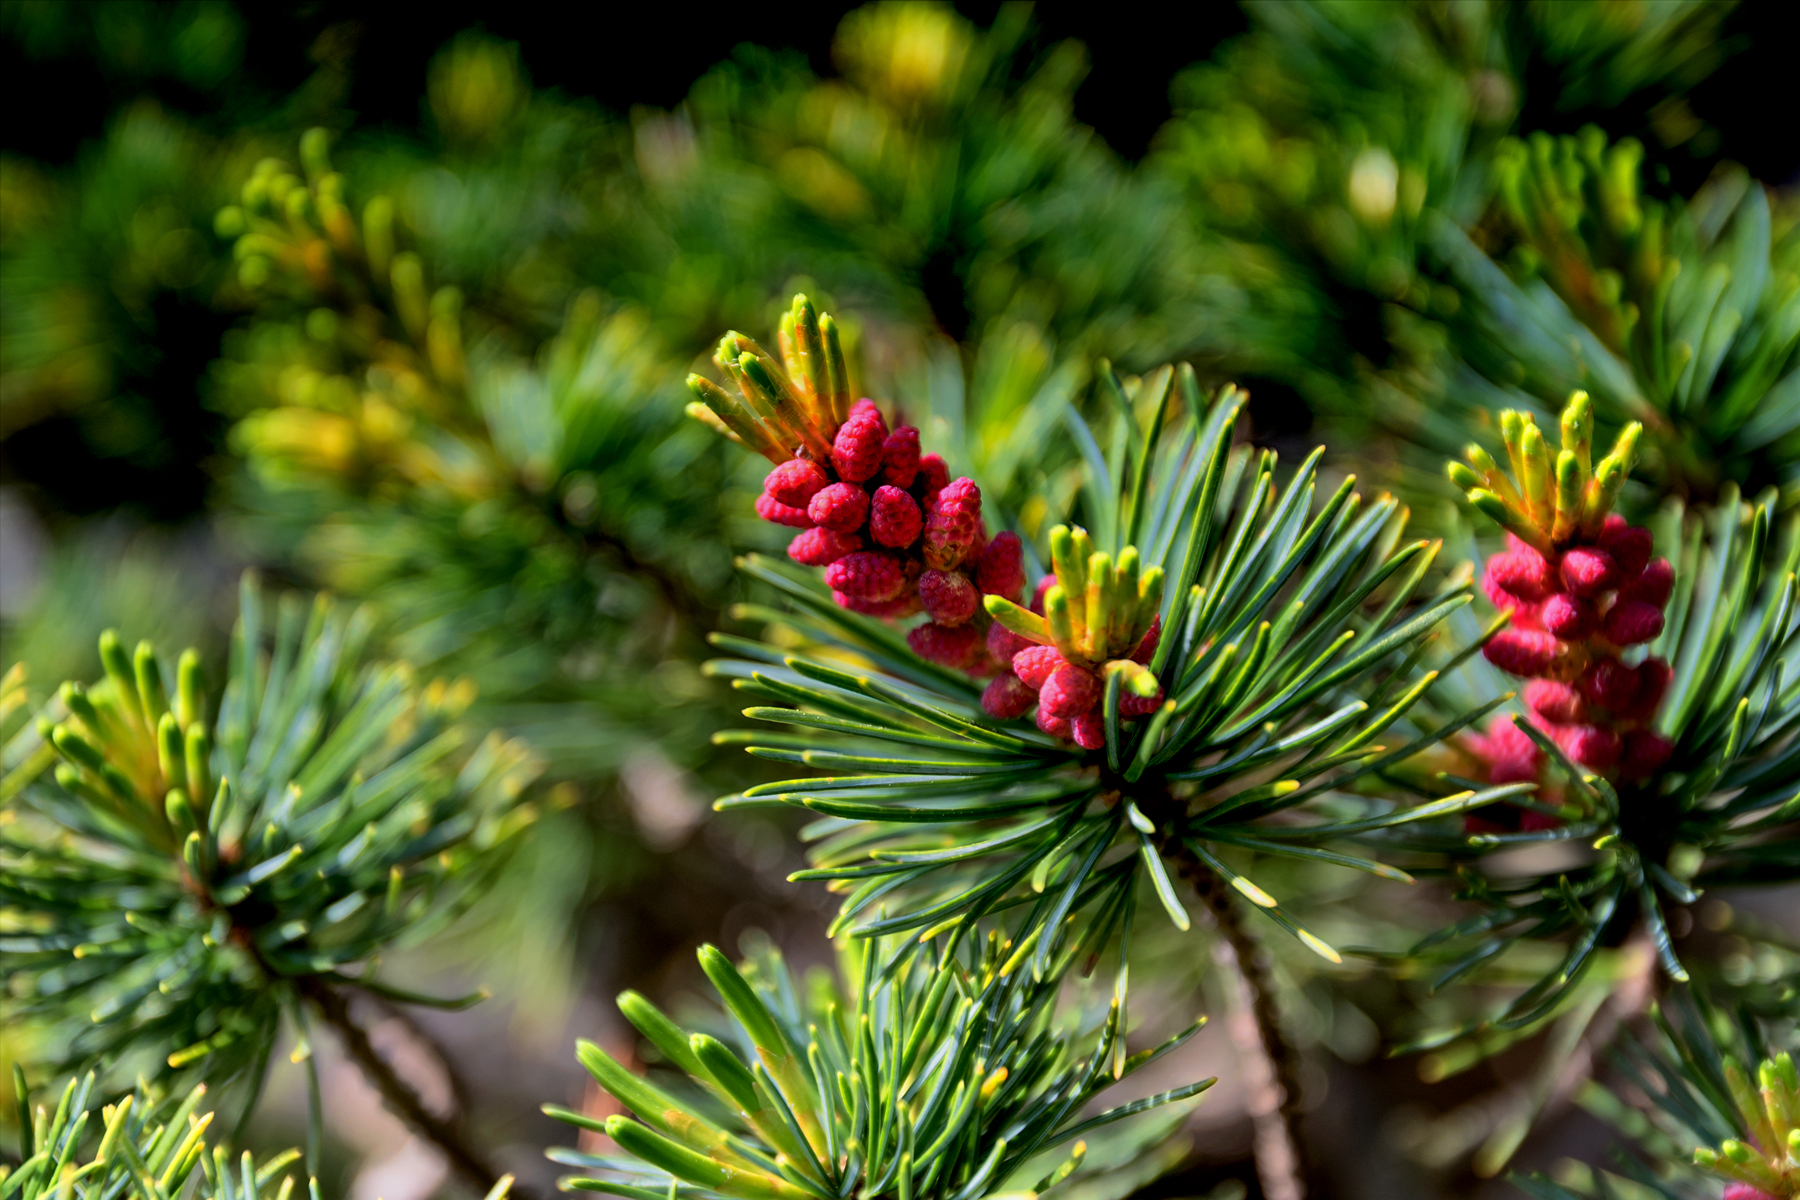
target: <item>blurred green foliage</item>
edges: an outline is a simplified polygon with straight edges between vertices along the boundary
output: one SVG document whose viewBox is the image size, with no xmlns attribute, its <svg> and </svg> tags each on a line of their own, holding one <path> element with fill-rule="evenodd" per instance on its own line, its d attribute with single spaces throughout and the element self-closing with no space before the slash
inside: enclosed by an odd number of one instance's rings
<svg viewBox="0 0 1800 1200">
<path fill-rule="evenodd" d="M 1075 116 L 1089 57 L 1079 42 L 1042 43 L 1028 9 L 1004 5 L 985 26 L 941 4 L 870 5 L 844 17 L 824 65 L 758 36 L 706 67 L 681 104 L 618 111 L 532 82 L 531 50 L 471 29 L 444 43 L 423 73 L 416 120 L 359 119 L 352 82 L 387 65 L 355 58 L 352 23 L 325 24 L 284 79 L 258 59 L 258 14 L 227 3 L 89 6 L 0 3 L 0 40 L 23 61 L 104 79 L 95 134 L 61 158 L 19 135 L 0 162 L 0 455 L 58 543 L 27 604 L 5 615 L 3 664 L 26 661 L 35 701 L 60 678 L 87 676 L 98 630 L 203 646 L 230 618 L 220 587 L 240 560 L 374 604 L 384 648 L 428 673 L 471 678 L 480 692 L 464 720 L 522 736 L 562 782 L 480 943 L 537 1000 L 557 995 L 581 905 L 652 862 L 621 810 L 637 807 L 628 766 L 723 793 L 758 779 L 737 753 L 711 745 L 732 697 L 700 672 L 707 635 L 768 598 L 731 572 L 732 554 L 782 545 L 750 512 L 758 466 L 680 416 L 680 378 L 723 328 L 764 331 L 799 287 L 840 313 L 860 391 L 890 400 L 1033 542 L 1079 503 L 1096 461 L 1123 461 L 1131 437 L 1078 445 L 1071 416 L 1105 411 L 1095 361 L 1134 371 L 1181 357 L 1207 381 L 1249 381 L 1248 432 L 1266 443 L 1327 429 L 1339 460 L 1436 516 L 1440 462 L 1505 406 L 1550 413 L 1576 385 L 1593 393 L 1605 426 L 1643 419 L 1650 483 L 1696 501 L 1800 481 L 1800 264 L 1793 202 L 1725 166 L 1692 195 L 1667 183 L 1675 148 L 1698 160 L 1718 137 L 1682 98 L 1727 59 L 1730 3 L 1357 3 L 1246 4 L 1251 29 L 1171 80 L 1172 114 L 1143 163 L 1128 163 Z M 1325 980 L 1281 949 L 1301 1041 L 1356 1042 L 1352 991 L 1381 1024 L 1422 999 L 1413 986 Z M 1311 884 L 1303 905 L 1333 940 L 1400 941 L 1404 922 L 1360 889 Z M 168 538 L 69 519 L 116 509 L 209 527 Z M 1201 969 L 1149 939 L 1165 979 Z"/>
</svg>

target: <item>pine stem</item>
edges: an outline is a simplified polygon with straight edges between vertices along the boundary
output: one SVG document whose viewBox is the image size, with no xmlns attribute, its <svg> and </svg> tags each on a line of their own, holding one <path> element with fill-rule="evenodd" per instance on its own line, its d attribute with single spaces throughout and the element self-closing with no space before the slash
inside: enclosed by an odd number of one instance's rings
<svg viewBox="0 0 1800 1200">
<path fill-rule="evenodd" d="M 440 1119 L 429 1111 L 419 1095 L 374 1048 L 365 1029 L 352 1017 L 348 1000 L 339 990 L 320 980 L 308 979 L 301 983 L 301 992 L 310 1000 L 323 1019 L 337 1034 L 346 1052 L 395 1113 L 417 1135 L 436 1147 L 456 1174 L 484 1195 L 491 1190 L 500 1178 L 463 1139 L 453 1120 Z"/>
<path fill-rule="evenodd" d="M 1246 1071 L 1249 1094 L 1248 1106 L 1254 1127 L 1254 1156 L 1265 1200 L 1303 1200 L 1307 1192 L 1298 1126 L 1300 1094 L 1298 1053 L 1281 1030 L 1273 980 L 1259 944 L 1242 923 L 1231 889 L 1184 848 L 1176 855 L 1183 876 L 1193 885 L 1211 915 L 1220 935 L 1214 946 L 1215 959 L 1226 977 L 1236 985 L 1230 1028 Z"/>
</svg>

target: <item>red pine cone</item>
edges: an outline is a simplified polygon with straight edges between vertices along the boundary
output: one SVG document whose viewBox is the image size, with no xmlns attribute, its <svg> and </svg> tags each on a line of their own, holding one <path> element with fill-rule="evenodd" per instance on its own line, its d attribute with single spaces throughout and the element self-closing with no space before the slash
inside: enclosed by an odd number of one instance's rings
<svg viewBox="0 0 1800 1200">
<path fill-rule="evenodd" d="M 1483 648 L 1484 657 L 1504 671 L 1517 676 L 1530 677 L 1544 674 L 1556 660 L 1561 649 L 1558 639 L 1549 633 L 1508 628 L 1500 631 Z"/>
<path fill-rule="evenodd" d="M 1066 718 L 1053 716 L 1040 705 L 1035 718 L 1037 726 L 1044 733 L 1061 738 L 1069 738 L 1072 733 L 1071 722 Z"/>
<path fill-rule="evenodd" d="M 917 502 L 899 486 L 889 484 L 877 488 L 872 499 L 870 517 L 871 533 L 875 541 L 885 546 L 900 548 L 910 547 L 917 539 L 923 526 L 923 517 Z"/>
<path fill-rule="evenodd" d="M 1747 1183 L 1737 1182 L 1732 1182 L 1727 1184 L 1720 1200 L 1781 1200 L 1781 1198 L 1772 1195 Z"/>
<path fill-rule="evenodd" d="M 1548 731 L 1565 754 L 1576 763 L 1596 771 L 1608 770 L 1618 763 L 1622 749 L 1622 738 L 1613 730 L 1586 724 L 1555 726 Z"/>
<path fill-rule="evenodd" d="M 1562 578 L 1568 589 L 1577 596 L 1590 598 L 1617 586 L 1624 581 L 1616 562 L 1607 551 L 1593 547 L 1576 547 L 1563 555 L 1561 566 Z"/>
<path fill-rule="evenodd" d="M 1616 714 L 1626 711 L 1631 706 L 1640 686 L 1640 672 L 1612 658 L 1601 658 L 1590 665 L 1580 678 L 1578 686 L 1582 694 L 1590 701 Z"/>
<path fill-rule="evenodd" d="M 870 551 L 859 551 L 840 558 L 825 569 L 824 580 L 829 587 L 859 600 L 877 602 L 891 600 L 899 594 L 905 583 L 904 575 L 898 563 L 886 554 Z"/>
<path fill-rule="evenodd" d="M 848 412 L 846 419 L 871 414 L 879 416 L 879 408 L 871 398 L 863 397 L 854 402 Z"/>
<path fill-rule="evenodd" d="M 1645 721 L 1654 715 L 1672 679 L 1672 670 L 1668 663 L 1658 658 L 1648 658 L 1636 669 L 1637 687 L 1630 703 L 1618 713 L 1625 720 Z"/>
<path fill-rule="evenodd" d="M 1649 561 L 1637 578 L 1620 590 L 1620 599 L 1628 598 L 1642 601 L 1660 609 L 1665 607 L 1672 591 L 1673 581 L 1672 566 L 1665 557 Z"/>
<path fill-rule="evenodd" d="M 1493 785 L 1520 782 L 1536 782 L 1542 752 L 1529 736 L 1507 717 L 1497 716 L 1488 725 L 1486 736 L 1470 737 L 1468 741 L 1473 752 L 1488 764 L 1488 782 Z"/>
<path fill-rule="evenodd" d="M 879 413 L 871 402 L 867 409 L 855 408 L 835 435 L 831 456 L 833 465 L 841 479 L 850 482 L 862 482 L 874 476 L 881 467 L 887 430 Z"/>
<path fill-rule="evenodd" d="M 1031 611 L 1041 616 L 1044 612 L 1044 598 L 1048 590 L 1058 582 L 1054 574 L 1042 577 L 1035 586 L 1032 601 L 1029 607 Z"/>
<path fill-rule="evenodd" d="M 1165 698 L 1163 689 L 1159 687 L 1154 696 L 1147 698 L 1140 697 L 1128 691 L 1122 691 L 1120 698 L 1120 711 L 1122 716 L 1133 717 L 1148 715 L 1158 710 L 1162 705 Z"/>
<path fill-rule="evenodd" d="M 1623 581 L 1633 580 L 1641 573 L 1650 559 L 1653 548 L 1653 537 L 1649 529 L 1629 525 L 1616 513 L 1607 517 L 1598 545 L 1613 557 Z"/>
<path fill-rule="evenodd" d="M 1500 587 L 1492 571 L 1484 574 L 1481 582 L 1483 590 L 1492 605 L 1499 610 L 1511 609 L 1514 613 L 1511 628 L 1540 628 L 1544 602 L 1529 601 Z"/>
<path fill-rule="evenodd" d="M 948 485 L 950 478 L 947 465 L 940 455 L 934 453 L 922 456 L 918 463 L 918 475 L 915 479 L 913 490 L 923 495 L 940 490 Z"/>
<path fill-rule="evenodd" d="M 1154 655 L 1159 643 L 1162 624 L 1160 613 L 1152 617 L 1150 626 L 1130 656 L 1131 660 L 1143 664 L 1148 664 Z"/>
<path fill-rule="evenodd" d="M 1488 560 L 1484 583 L 1490 579 L 1494 586 L 1522 601 L 1530 602 L 1542 599 L 1555 589 L 1555 580 L 1548 564 L 1538 552 L 1526 546 L 1522 549 L 1495 555 Z"/>
<path fill-rule="evenodd" d="M 1059 667 L 1066 664 L 1059 652 L 1052 646 L 1033 645 L 1017 653 L 1011 661 L 1013 671 L 1026 685 L 1035 691 L 1041 689 L 1054 671 Z"/>
<path fill-rule="evenodd" d="M 841 607 L 853 612 L 889 620 L 896 620 L 915 615 L 920 611 L 916 592 L 906 591 L 888 600 L 876 601 L 860 599 L 839 591 L 833 591 L 833 600 Z"/>
<path fill-rule="evenodd" d="M 1599 626 L 1599 618 L 1590 602 L 1564 593 L 1556 593 L 1543 602 L 1538 617 L 1544 629 L 1561 639 L 1573 641 L 1585 638 Z"/>
<path fill-rule="evenodd" d="M 919 593 L 926 612 L 935 623 L 948 626 L 962 625 L 971 619 L 979 607 L 980 593 L 966 575 L 959 571 L 926 570 L 919 579 Z"/>
<path fill-rule="evenodd" d="M 918 473 L 920 464 L 920 431 L 912 426 L 902 425 L 897 427 L 888 435 L 883 444 L 883 463 L 882 476 L 887 484 L 904 489 L 912 486 Z"/>
<path fill-rule="evenodd" d="M 981 496 L 977 485 L 965 476 L 947 485 L 939 491 L 935 506 L 928 506 L 923 536 L 923 554 L 928 566 L 948 571 L 958 566 L 969 556 L 979 532 Z"/>
<path fill-rule="evenodd" d="M 942 665 L 960 669 L 968 665 L 983 648 L 980 631 L 974 625 L 948 626 L 927 623 L 916 627 L 908 632 L 907 641 L 912 650 L 922 658 Z"/>
<path fill-rule="evenodd" d="M 1018 652 L 1035 644 L 1029 640 L 1013 632 L 996 621 L 989 626 L 986 636 L 986 645 L 989 652 L 999 663 L 1010 664 L 1013 658 Z"/>
<path fill-rule="evenodd" d="M 1632 645 L 1649 641 L 1660 635 L 1664 626 L 1664 618 L 1661 609 L 1641 600 L 1621 599 L 1616 602 L 1606 615 L 1604 626 L 1607 639 L 1618 645 Z"/>
<path fill-rule="evenodd" d="M 1102 685 L 1094 674 L 1080 667 L 1065 662 L 1054 670 L 1039 690 L 1039 702 L 1041 707 L 1055 716 L 1073 718 L 1092 709 L 1101 697 Z"/>
<path fill-rule="evenodd" d="M 818 465 L 807 459 L 795 458 L 776 466 L 765 479 L 765 493 L 783 505 L 805 509 L 814 495 L 831 482 L 825 472 Z"/>
<path fill-rule="evenodd" d="M 1008 671 L 997 676 L 988 684 L 981 698 L 981 706 L 987 714 L 999 720 L 1011 720 L 1021 716 L 1037 703 L 1037 697 L 1034 691 L 1028 688 L 1012 672 Z"/>
<path fill-rule="evenodd" d="M 809 503 L 807 513 L 814 524 L 848 534 L 857 530 L 867 516 L 869 505 L 869 495 L 855 484 L 839 482 L 821 489 Z"/>
<path fill-rule="evenodd" d="M 1581 692 L 1568 683 L 1534 678 L 1526 687 L 1524 694 L 1526 704 L 1547 721 L 1561 725 L 1582 723 L 1589 719 L 1588 705 Z"/>
<path fill-rule="evenodd" d="M 812 528 L 796 536 L 790 544 L 788 551 L 790 557 L 801 565 L 821 567 L 830 565 L 847 554 L 860 550 L 862 546 L 862 539 L 854 534 L 848 534 L 825 528 Z"/>
<path fill-rule="evenodd" d="M 1025 581 L 1022 551 L 1022 543 L 1017 534 L 1010 531 L 1003 531 L 986 544 L 979 557 L 977 569 L 977 579 L 981 593 L 989 595 L 997 595 L 1016 601 Z"/>
<path fill-rule="evenodd" d="M 764 492 L 755 501 L 755 509 L 759 516 L 770 522 L 794 528 L 809 529 L 816 523 L 809 514 L 809 509 L 786 505 Z"/>
<path fill-rule="evenodd" d="M 1070 722 L 1072 739 L 1084 750 L 1099 750 L 1105 746 L 1105 733 L 1104 718 L 1098 712 L 1088 712 L 1076 717 Z"/>
</svg>

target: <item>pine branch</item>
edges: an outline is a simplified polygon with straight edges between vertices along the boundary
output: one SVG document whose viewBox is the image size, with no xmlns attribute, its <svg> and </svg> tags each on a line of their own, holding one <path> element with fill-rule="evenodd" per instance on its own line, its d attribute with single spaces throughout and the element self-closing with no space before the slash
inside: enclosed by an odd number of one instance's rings
<svg viewBox="0 0 1800 1200">
<path fill-rule="evenodd" d="M 345 1051 L 387 1103 L 390 1109 L 405 1122 L 411 1131 L 437 1148 L 457 1175 L 485 1194 L 498 1185 L 502 1177 L 466 1142 L 455 1116 L 445 1120 L 431 1113 L 420 1096 L 375 1049 L 365 1029 L 353 1018 L 347 998 L 336 988 L 315 977 L 298 980 L 298 989 L 313 1005 L 327 1025 L 335 1031 Z"/>
<path fill-rule="evenodd" d="M 1184 879 L 1191 883 L 1213 919 L 1219 935 L 1214 947 L 1214 959 L 1235 990 L 1230 1028 L 1246 1071 L 1249 1094 L 1248 1108 L 1254 1124 L 1254 1150 L 1259 1180 L 1267 1200 L 1302 1200 L 1308 1193 L 1299 1120 L 1300 1086 L 1300 1055 L 1281 1029 L 1275 986 L 1263 949 L 1241 920 L 1229 886 L 1186 849 L 1175 845 L 1167 851 Z"/>
</svg>

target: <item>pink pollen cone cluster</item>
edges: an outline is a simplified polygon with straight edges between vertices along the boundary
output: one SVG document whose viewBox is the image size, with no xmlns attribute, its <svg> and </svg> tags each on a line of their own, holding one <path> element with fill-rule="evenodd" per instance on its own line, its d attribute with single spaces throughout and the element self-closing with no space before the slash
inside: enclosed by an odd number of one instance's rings
<svg viewBox="0 0 1800 1200">
<path fill-rule="evenodd" d="M 775 464 L 754 507 L 763 519 L 799 530 L 788 551 L 798 564 L 821 568 L 838 604 L 851 611 L 893 620 L 925 613 L 930 620 L 907 635 L 916 654 L 983 678 L 1002 668 L 987 649 L 984 595 L 1016 599 L 1024 585 L 1022 544 L 1011 532 L 989 539 L 982 519 L 980 490 L 970 478 L 951 479 L 941 456 L 921 453 L 919 430 L 904 424 L 890 430 L 873 400 L 852 401 L 835 324 L 829 314 L 818 314 L 803 294 L 781 319 L 778 361 L 749 339 L 734 332 L 722 338 L 713 360 L 739 394 L 694 374 L 687 382 L 696 399 L 687 413 Z"/>
<path fill-rule="evenodd" d="M 1058 527 L 1050 536 L 1058 573 L 1043 580 L 1029 611 L 1004 602 L 988 601 L 987 607 L 996 619 L 987 636 L 988 653 L 1011 666 L 989 685 L 981 700 L 984 710 L 998 719 L 1017 719 L 1036 706 L 1039 729 L 1093 751 L 1105 747 L 1104 698 L 1108 673 L 1123 672 L 1129 685 L 1121 687 L 1119 711 L 1122 719 L 1154 713 L 1163 703 L 1163 692 L 1145 666 L 1154 654 L 1160 634 L 1161 570 L 1153 569 L 1139 579 L 1137 550 L 1128 547 L 1116 568 L 1106 554 L 1093 554 L 1085 532 Z"/>
<path fill-rule="evenodd" d="M 1627 666 L 1620 653 L 1660 635 L 1673 576 L 1667 559 L 1651 559 L 1651 534 L 1610 514 L 1595 541 L 1547 556 L 1509 534 L 1507 550 L 1490 558 L 1481 584 L 1495 607 L 1513 610 L 1512 622 L 1483 647 L 1488 660 L 1509 673 L 1529 679 L 1523 694 L 1533 722 L 1548 734 L 1571 760 L 1588 769 L 1636 782 L 1652 774 L 1667 758 L 1672 747 L 1649 726 L 1671 677 L 1667 663 L 1655 657 Z M 1513 755 L 1499 754 L 1490 760 L 1502 772 L 1514 770 Z M 1532 772 L 1517 778 L 1535 778 L 1536 747 L 1531 745 Z"/>
<path fill-rule="evenodd" d="M 1653 534 L 1609 512 L 1630 468 L 1640 427 L 1628 425 L 1604 460 L 1592 463 L 1592 407 L 1585 393 L 1576 392 L 1560 417 L 1562 449 L 1553 455 L 1532 417 L 1507 411 L 1499 417 L 1517 484 L 1478 446 L 1468 448 L 1469 467 L 1453 463 L 1449 475 L 1466 490 L 1471 504 L 1508 530 L 1507 548 L 1489 559 L 1481 582 L 1488 599 L 1512 619 L 1482 647 L 1485 657 L 1501 670 L 1529 681 L 1522 691 L 1529 719 L 1573 763 L 1617 782 L 1636 783 L 1650 778 L 1668 759 L 1674 747 L 1651 726 L 1672 674 L 1667 663 L 1636 650 L 1661 635 L 1674 577 L 1669 561 L 1654 557 Z M 1543 761 L 1537 743 L 1503 716 L 1464 743 L 1495 784 L 1536 781 Z M 1555 819 L 1528 812 L 1519 817 L 1527 829 Z M 1468 820 L 1472 827 L 1490 822 L 1485 809 Z"/>
<path fill-rule="evenodd" d="M 789 556 L 802 565 L 821 567 L 838 604 L 853 611 L 891 619 L 925 612 L 931 621 L 908 636 L 915 651 L 930 660 L 985 676 L 999 668 L 985 653 L 983 594 L 1017 596 L 1023 583 L 1022 545 L 1013 533 L 988 540 L 982 523 L 980 488 L 969 478 L 950 480 L 941 457 L 920 454 L 918 430 L 904 425 L 890 432 L 874 402 L 859 400 L 832 438 L 828 463 L 799 456 L 779 464 L 768 474 L 756 509 L 764 519 L 804 530 L 790 543 Z"/>
</svg>

